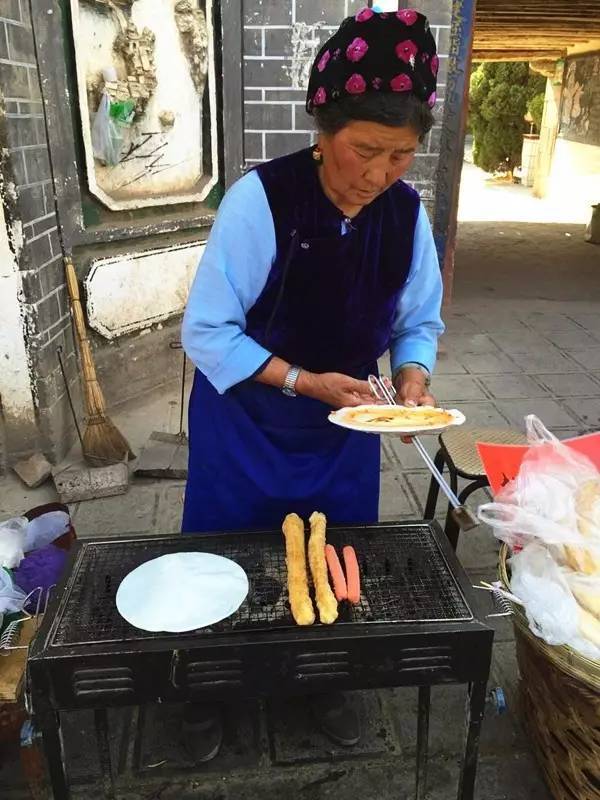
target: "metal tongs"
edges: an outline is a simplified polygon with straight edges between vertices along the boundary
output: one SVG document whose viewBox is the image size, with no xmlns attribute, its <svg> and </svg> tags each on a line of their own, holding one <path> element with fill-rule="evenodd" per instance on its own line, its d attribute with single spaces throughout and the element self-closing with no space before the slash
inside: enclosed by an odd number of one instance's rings
<svg viewBox="0 0 600 800">
<path fill-rule="evenodd" d="M 472 512 L 467 507 L 460 503 L 459 499 L 448 485 L 443 476 L 436 466 L 423 444 L 417 436 L 407 434 L 421 456 L 427 467 L 439 485 L 452 507 L 452 515 L 462 531 L 468 531 L 478 526 L 479 522 Z M 395 398 L 397 392 L 391 380 L 386 376 L 380 377 L 370 374 L 368 381 L 372 392 L 377 399 L 392 405 L 397 405 Z"/>
</svg>

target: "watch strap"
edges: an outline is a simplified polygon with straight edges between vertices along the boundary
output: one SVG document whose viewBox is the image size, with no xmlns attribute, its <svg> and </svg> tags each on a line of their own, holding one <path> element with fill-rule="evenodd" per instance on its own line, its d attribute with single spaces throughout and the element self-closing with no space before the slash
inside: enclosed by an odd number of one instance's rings
<svg viewBox="0 0 600 800">
<path fill-rule="evenodd" d="M 283 385 L 282 390 L 286 395 L 291 396 L 296 396 L 295 386 L 301 371 L 301 368 L 297 366 L 291 366 L 287 374 Z"/>
</svg>

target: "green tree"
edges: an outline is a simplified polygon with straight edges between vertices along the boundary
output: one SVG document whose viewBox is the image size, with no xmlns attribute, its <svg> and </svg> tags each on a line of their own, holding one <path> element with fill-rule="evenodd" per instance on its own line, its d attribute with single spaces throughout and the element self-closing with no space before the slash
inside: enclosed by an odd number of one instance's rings
<svg viewBox="0 0 600 800">
<path fill-rule="evenodd" d="M 528 63 L 516 62 L 486 62 L 477 66 L 471 74 L 469 104 L 469 124 L 474 138 L 473 157 L 476 165 L 489 172 L 499 169 L 511 170 L 521 162 L 522 134 L 529 130 L 524 118 L 530 101 L 544 90 L 546 78 L 530 71 Z"/>
</svg>

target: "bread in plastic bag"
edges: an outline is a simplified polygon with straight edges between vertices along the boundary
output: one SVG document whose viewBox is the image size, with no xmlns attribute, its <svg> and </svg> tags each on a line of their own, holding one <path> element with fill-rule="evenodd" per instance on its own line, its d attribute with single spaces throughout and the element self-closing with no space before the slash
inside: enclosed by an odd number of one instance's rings
<svg viewBox="0 0 600 800">
<path fill-rule="evenodd" d="M 28 524 L 28 520 L 24 517 L 16 517 L 0 523 L 0 566 L 9 569 L 17 567 L 20 563 L 24 556 L 25 543 Z"/>
<path fill-rule="evenodd" d="M 560 568 L 549 551 L 543 544 L 532 542 L 511 558 L 511 592 L 523 602 L 530 629 L 551 645 L 567 645 L 591 659 L 600 659 L 600 619 L 578 603 L 571 589 L 565 570 Z M 600 592 L 600 576 L 589 580 L 588 593 L 595 598 Z"/>
<path fill-rule="evenodd" d="M 479 518 L 491 526 L 497 538 L 508 543 L 513 550 L 536 540 L 560 547 L 563 561 L 573 569 L 590 574 L 600 571 L 600 474 L 591 461 L 562 443 L 548 431 L 536 416 L 526 418 L 529 448 L 525 455 L 517 477 L 500 491 L 494 501 L 479 507 Z"/>
</svg>

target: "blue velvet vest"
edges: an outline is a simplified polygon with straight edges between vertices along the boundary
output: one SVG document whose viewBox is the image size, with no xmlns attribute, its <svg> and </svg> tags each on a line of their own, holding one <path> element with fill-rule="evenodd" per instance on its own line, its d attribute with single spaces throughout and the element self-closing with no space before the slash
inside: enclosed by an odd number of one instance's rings
<svg viewBox="0 0 600 800">
<path fill-rule="evenodd" d="M 315 372 L 334 371 L 361 377 L 388 348 L 398 296 L 407 279 L 412 259 L 414 234 L 419 208 L 419 194 L 400 181 L 364 209 L 344 227 L 344 216 L 323 193 L 318 176 L 318 167 L 307 149 L 256 167 L 273 215 L 276 239 L 276 258 L 263 291 L 247 316 L 247 333 L 266 348 L 288 361 Z"/>
</svg>

